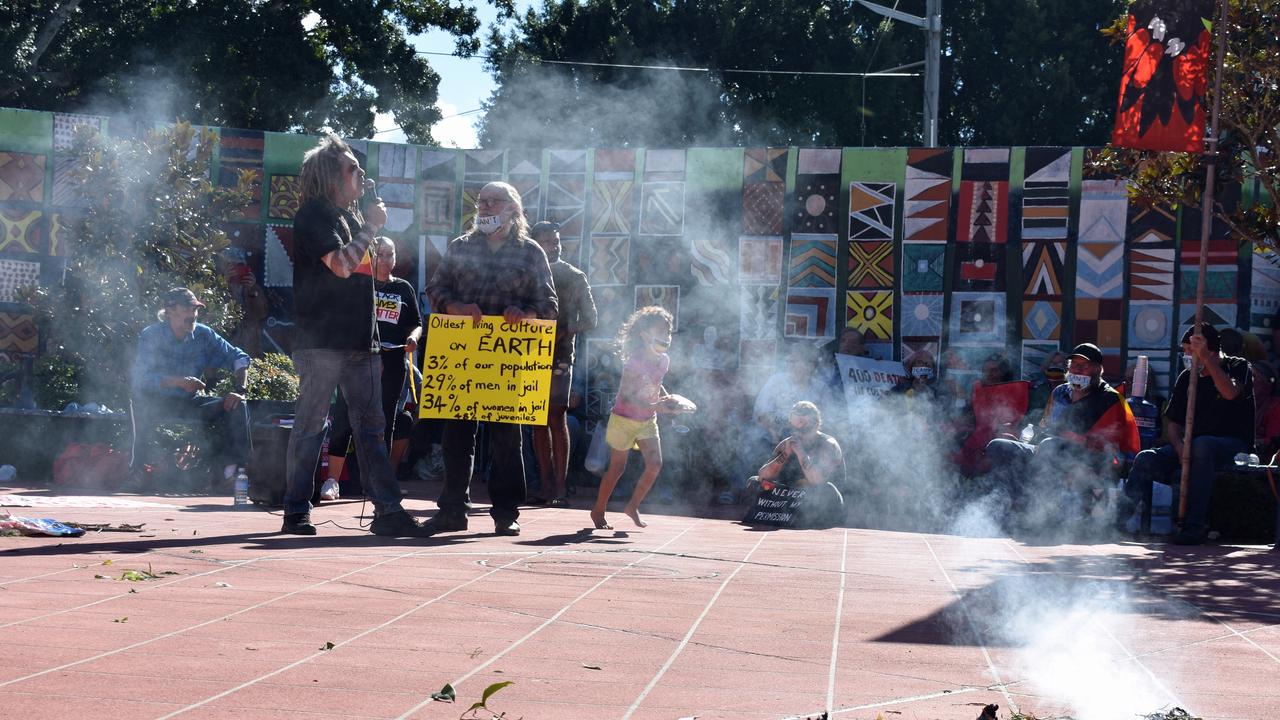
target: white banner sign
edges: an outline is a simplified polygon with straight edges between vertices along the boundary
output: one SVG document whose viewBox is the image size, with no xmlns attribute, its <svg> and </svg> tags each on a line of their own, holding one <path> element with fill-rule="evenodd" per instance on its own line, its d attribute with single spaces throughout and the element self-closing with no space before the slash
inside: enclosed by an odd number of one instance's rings
<svg viewBox="0 0 1280 720">
<path fill-rule="evenodd" d="M 851 404 L 860 398 L 876 398 L 883 395 L 905 378 L 906 374 L 903 365 L 900 361 L 880 360 L 874 358 L 835 354 L 838 365 L 847 403 Z"/>
</svg>

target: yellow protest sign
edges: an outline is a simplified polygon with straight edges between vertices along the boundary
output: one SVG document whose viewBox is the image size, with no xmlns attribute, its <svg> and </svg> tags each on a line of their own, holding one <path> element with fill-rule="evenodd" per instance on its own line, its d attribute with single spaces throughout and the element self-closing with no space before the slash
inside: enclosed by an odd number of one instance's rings
<svg viewBox="0 0 1280 720">
<path fill-rule="evenodd" d="M 480 325 L 474 325 L 470 317 L 433 314 L 428 319 L 422 371 L 423 375 L 418 414 L 422 418 L 464 419 L 519 424 L 543 425 L 547 422 L 555 330 L 555 321 L 535 319 L 509 325 L 499 316 L 483 316 Z"/>
</svg>

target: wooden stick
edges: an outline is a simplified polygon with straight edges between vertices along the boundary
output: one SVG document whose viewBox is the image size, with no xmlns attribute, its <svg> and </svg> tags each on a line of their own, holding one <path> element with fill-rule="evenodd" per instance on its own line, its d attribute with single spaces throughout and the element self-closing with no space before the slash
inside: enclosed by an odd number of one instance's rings
<svg viewBox="0 0 1280 720">
<path fill-rule="evenodd" d="M 1226 35 L 1227 7 L 1229 0 L 1219 0 L 1219 18 L 1213 28 L 1216 38 L 1215 90 L 1210 118 L 1205 156 L 1206 179 L 1202 200 L 1202 211 L 1195 315 L 1192 335 L 1200 336 L 1203 312 L 1209 238 L 1212 226 L 1213 203 L 1218 149 L 1217 134 L 1220 110 Z M 1178 513 L 1178 520 L 1180 524 L 1185 522 L 1190 487 L 1191 459 L 1196 399 L 1200 370 L 1198 360 L 1193 356 L 1188 379 L 1187 402 L 1183 444 L 1181 456 L 1181 472 Z"/>
</svg>

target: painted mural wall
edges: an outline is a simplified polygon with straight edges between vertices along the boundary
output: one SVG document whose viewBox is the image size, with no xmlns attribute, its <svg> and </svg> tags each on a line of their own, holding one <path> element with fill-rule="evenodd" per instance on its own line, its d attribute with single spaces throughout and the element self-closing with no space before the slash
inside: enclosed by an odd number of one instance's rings
<svg viewBox="0 0 1280 720">
<path fill-rule="evenodd" d="M 385 232 L 398 242 L 397 272 L 421 290 L 450 239 L 472 220 L 475 193 L 488 181 L 507 180 L 521 192 L 529 219 L 560 222 L 565 259 L 586 270 L 601 312 L 601 327 L 578 348 L 589 380 L 609 337 L 632 308 L 660 303 L 676 314 L 681 338 L 704 362 L 765 371 L 786 342 L 831 343 L 847 325 L 863 331 L 875 356 L 901 358 L 919 348 L 944 354 L 953 373 L 974 372 L 989 353 L 1004 349 L 1031 377 L 1047 353 L 1085 341 L 1096 342 L 1106 354 L 1108 376 L 1119 376 L 1130 358 L 1148 354 L 1163 388 L 1176 358 L 1174 342 L 1193 313 L 1199 243 L 1209 242 L 1208 318 L 1253 331 L 1269 341 L 1271 319 L 1280 306 L 1280 272 L 1272 258 L 1239 247 L 1219 225 L 1202 241 L 1198 211 L 1132 208 L 1116 180 L 1083 178 L 1085 147 L 917 148 L 763 148 L 460 150 L 354 141 L 390 215 Z M 75 244 L 67 229 L 78 201 L 65 176 L 72 129 L 86 122 L 109 132 L 108 118 L 0 109 L 0 353 L 38 353 L 39 339 L 28 309 L 12 302 L 15 289 L 29 282 L 56 283 Z M 260 201 L 227 230 L 272 300 L 264 347 L 288 351 L 291 325 L 291 220 L 298 206 L 298 167 L 314 137 L 220 128 L 214 180 L 232 185 L 236 169 L 255 169 L 262 178 Z M 1235 201 L 1250 202 L 1251 188 L 1234 188 Z"/>
</svg>

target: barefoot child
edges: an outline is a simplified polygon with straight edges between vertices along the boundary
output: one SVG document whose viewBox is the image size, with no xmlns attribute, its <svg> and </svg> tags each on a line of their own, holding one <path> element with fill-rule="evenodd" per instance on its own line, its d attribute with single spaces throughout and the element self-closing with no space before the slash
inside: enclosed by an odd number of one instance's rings
<svg viewBox="0 0 1280 720">
<path fill-rule="evenodd" d="M 606 440 L 611 452 L 608 468 L 601 481 L 591 518 L 596 528 L 611 529 L 604 519 L 608 501 L 627 464 L 629 450 L 638 446 L 645 463 L 644 470 L 624 511 L 638 527 L 646 527 L 638 513 L 638 507 L 652 487 L 661 469 L 662 457 L 656 416 L 658 412 L 668 413 L 684 411 L 676 396 L 668 396 L 661 384 L 670 364 L 668 353 L 672 340 L 673 317 L 669 312 L 659 306 L 648 306 L 634 312 L 619 330 L 618 341 L 624 365 L 618 391 L 608 423 Z"/>
</svg>

